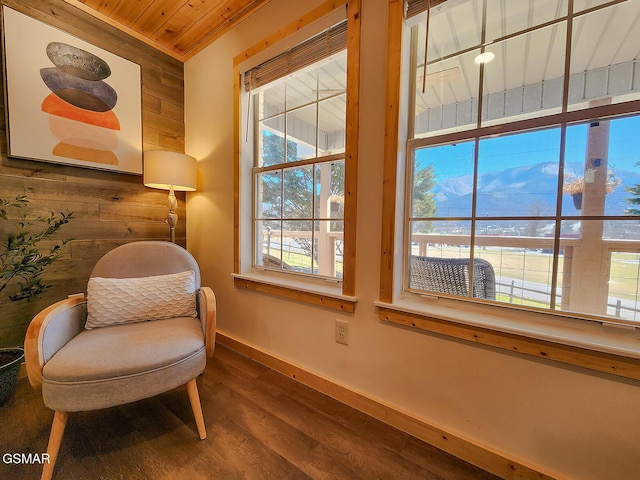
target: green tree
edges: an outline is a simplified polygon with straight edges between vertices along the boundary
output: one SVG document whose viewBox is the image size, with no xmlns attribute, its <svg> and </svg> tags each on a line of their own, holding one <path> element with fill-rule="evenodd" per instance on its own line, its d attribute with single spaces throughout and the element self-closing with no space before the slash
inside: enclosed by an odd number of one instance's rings
<svg viewBox="0 0 640 480">
<path fill-rule="evenodd" d="M 437 212 L 437 207 L 433 190 L 435 186 L 436 175 L 434 170 L 434 166 L 431 164 L 414 172 L 412 194 L 412 217 L 417 218 L 425 218 L 434 217 Z M 428 221 L 415 221 L 412 226 L 412 233 L 428 233 L 433 229 L 432 222 Z"/>
<path fill-rule="evenodd" d="M 640 208 L 635 208 L 636 206 L 640 207 L 640 184 L 636 184 L 625 188 L 626 191 L 633 195 L 633 197 L 627 199 L 627 202 L 631 207 L 626 208 L 625 213 L 627 215 L 636 216 L 640 215 Z M 635 165 L 640 166 L 640 162 L 637 162 Z"/>
<path fill-rule="evenodd" d="M 259 200 L 259 206 L 263 218 L 278 220 L 282 218 L 282 230 L 299 231 L 311 231 L 313 227 L 313 221 L 299 219 L 317 218 L 320 210 L 316 204 L 315 216 L 313 210 L 313 201 L 314 189 L 318 190 L 319 165 L 303 165 L 293 168 L 273 171 L 264 173 L 261 178 L 261 196 Z M 298 146 L 296 142 L 287 140 L 286 145 L 283 137 L 266 132 L 262 135 L 262 165 L 266 166 L 291 163 L 298 160 Z M 345 170 L 344 161 L 337 161 L 332 163 L 329 195 L 338 198 L 344 196 L 344 178 Z M 312 248 L 311 239 L 306 237 L 292 238 L 307 256 L 311 256 Z M 342 218 L 343 212 L 343 205 L 338 203 L 338 211 L 333 213 L 332 218 Z M 332 230 L 339 230 L 342 226 L 337 222 L 332 222 Z M 316 186 L 314 187 L 314 170 L 316 170 Z"/>
<path fill-rule="evenodd" d="M 310 218 L 313 192 L 313 166 L 304 166 L 303 167 L 282 171 L 277 170 L 263 176 L 261 205 L 263 209 L 262 215 L 267 218 Z M 283 137 L 266 132 L 263 136 L 263 166 L 285 163 L 285 142 Z M 286 163 L 297 161 L 297 143 L 290 141 L 286 141 Z"/>
</svg>

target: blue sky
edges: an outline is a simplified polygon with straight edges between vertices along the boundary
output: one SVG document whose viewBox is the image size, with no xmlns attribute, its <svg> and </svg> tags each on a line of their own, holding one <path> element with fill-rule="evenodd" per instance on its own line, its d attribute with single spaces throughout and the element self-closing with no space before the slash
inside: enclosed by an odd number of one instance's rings
<svg viewBox="0 0 640 480">
<path fill-rule="evenodd" d="M 491 172 L 521 166 L 533 165 L 539 163 L 557 161 L 559 156 L 560 128 L 487 139 L 480 142 L 479 172 Z M 640 116 L 625 118 L 610 121 L 609 158 L 609 165 L 617 170 L 639 171 L 637 164 L 640 160 Z M 473 142 L 464 142 L 456 145 L 448 145 L 417 151 L 418 168 L 431 163 L 436 167 L 437 180 L 473 174 Z M 585 160 L 588 123 L 569 127 L 567 131 L 567 139 L 566 162 L 583 164 Z"/>
</svg>

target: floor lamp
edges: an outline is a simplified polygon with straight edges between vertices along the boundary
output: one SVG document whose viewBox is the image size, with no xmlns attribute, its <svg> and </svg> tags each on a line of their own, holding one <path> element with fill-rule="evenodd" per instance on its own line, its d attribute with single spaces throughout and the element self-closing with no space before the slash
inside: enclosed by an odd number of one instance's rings
<svg viewBox="0 0 640 480">
<path fill-rule="evenodd" d="M 196 159 L 191 156 L 177 152 L 167 151 L 152 150 L 144 152 L 144 185 L 148 187 L 166 190 L 169 190 L 169 212 L 167 220 L 170 227 L 170 236 L 171 242 L 175 243 L 175 227 L 178 217 L 175 211 L 177 207 L 177 201 L 174 191 L 196 191 Z"/>
</svg>

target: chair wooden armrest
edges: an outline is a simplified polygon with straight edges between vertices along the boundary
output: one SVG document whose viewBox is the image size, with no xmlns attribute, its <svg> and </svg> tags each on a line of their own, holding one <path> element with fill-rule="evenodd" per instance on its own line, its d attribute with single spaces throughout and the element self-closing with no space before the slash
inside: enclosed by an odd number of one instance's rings
<svg viewBox="0 0 640 480">
<path fill-rule="evenodd" d="M 212 358 L 215 346 L 216 326 L 216 298 L 213 290 L 209 287 L 201 287 L 199 294 L 200 318 L 204 327 L 205 339 L 206 356 Z"/>
<path fill-rule="evenodd" d="M 25 349 L 28 376 L 31 384 L 42 389 L 42 398 L 45 406 L 55 411 L 48 447 L 49 461 L 43 465 L 42 479 L 51 479 L 69 413 L 108 408 L 156 396 L 180 386 L 186 386 L 199 437 L 205 440 L 207 432 L 195 379 L 205 371 L 207 357 L 213 355 L 216 326 L 216 297 L 210 288 L 200 286 L 200 271 L 196 260 L 187 250 L 171 242 L 153 241 L 127 242 L 106 253 L 95 265 L 89 277 L 111 279 L 124 285 L 123 279 L 141 279 L 193 271 L 195 281 L 188 300 L 197 302 L 198 318 L 186 318 L 182 315 L 150 321 L 135 321 L 134 308 L 118 305 L 121 295 L 117 287 L 104 289 L 105 308 L 117 319 L 110 325 L 86 330 L 87 302 L 82 294 L 57 303 L 44 310 L 33 319 L 27 331 Z M 155 310 L 163 308 L 162 298 L 155 299 L 139 294 L 137 287 L 127 291 L 141 300 L 141 310 L 149 310 L 152 319 Z M 171 288 L 173 284 L 164 282 L 162 286 Z M 166 296 L 158 289 L 160 297 Z"/>
<path fill-rule="evenodd" d="M 60 301 L 44 309 L 32 319 L 26 332 L 25 345 L 25 360 L 28 377 L 31 384 L 35 389 L 42 386 L 42 369 L 49 358 L 82 330 L 86 319 L 86 298 L 82 296 L 75 296 Z M 47 330 L 50 326 L 55 334 L 47 335 Z"/>
</svg>

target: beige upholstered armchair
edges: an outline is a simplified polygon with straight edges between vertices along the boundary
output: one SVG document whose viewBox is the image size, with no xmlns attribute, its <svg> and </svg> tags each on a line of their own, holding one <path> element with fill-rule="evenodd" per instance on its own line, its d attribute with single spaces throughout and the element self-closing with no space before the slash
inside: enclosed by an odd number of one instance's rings
<svg viewBox="0 0 640 480">
<path fill-rule="evenodd" d="M 195 259 L 183 248 L 169 242 L 143 241 L 119 246 L 100 259 L 91 273 L 86 297 L 81 294 L 56 303 L 39 313 L 32 321 L 28 329 L 25 344 L 27 373 L 32 386 L 42 389 L 44 404 L 55 411 L 48 447 L 50 462 L 45 464 L 41 478 L 51 479 L 69 413 L 112 407 L 157 395 L 186 384 L 200 439 L 207 437 L 195 378 L 203 372 L 207 357 L 213 356 L 216 321 L 216 299 L 211 288 L 200 286 L 200 273 Z"/>
</svg>

